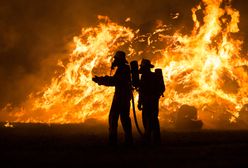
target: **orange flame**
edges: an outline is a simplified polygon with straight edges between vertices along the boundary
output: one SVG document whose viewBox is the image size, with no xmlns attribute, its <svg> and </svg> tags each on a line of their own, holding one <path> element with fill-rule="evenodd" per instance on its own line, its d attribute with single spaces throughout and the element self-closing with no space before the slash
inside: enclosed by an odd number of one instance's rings
<svg viewBox="0 0 248 168">
<path fill-rule="evenodd" d="M 130 41 L 135 37 L 131 29 L 118 25 L 110 21 L 108 17 L 99 16 L 99 20 L 104 20 L 97 27 L 84 29 L 82 30 L 82 34 L 78 37 L 74 37 L 74 41 L 76 46 L 70 57 L 69 62 L 66 66 L 62 65 L 65 69 L 65 73 L 58 77 L 54 78 L 50 86 L 46 88 L 41 98 L 36 100 L 35 108 L 45 109 L 52 112 L 53 119 L 50 122 L 81 122 L 89 116 L 94 116 L 95 114 L 100 118 L 105 118 L 106 110 L 110 105 L 111 99 L 111 95 L 113 92 L 113 88 L 107 88 L 99 87 L 94 83 L 92 81 L 93 74 L 104 74 L 108 72 L 112 54 L 121 46 Z"/>
<path fill-rule="evenodd" d="M 232 8 L 228 5 L 221 9 L 222 0 L 203 0 L 204 7 L 205 5 L 203 22 L 202 26 L 197 18 L 196 12 L 202 9 L 202 7 L 198 6 L 192 9 L 192 17 L 195 24 L 191 36 L 183 35 L 176 33 L 172 38 L 177 45 L 174 47 L 169 46 L 165 48 L 162 59 L 162 65 L 159 61 L 158 64 L 162 67 L 166 66 L 164 73 L 166 80 L 168 90 L 166 98 L 163 102 L 163 105 L 169 109 L 173 108 L 177 109 L 182 104 L 187 104 L 192 105 L 205 112 L 201 115 L 206 115 L 207 111 L 218 113 L 227 113 L 236 116 L 237 111 L 241 108 L 243 104 L 247 103 L 247 74 L 242 67 L 247 65 L 247 61 L 240 56 L 242 41 L 233 37 L 233 33 L 238 33 L 239 12 Z M 177 107 L 172 106 L 176 101 Z"/>
<path fill-rule="evenodd" d="M 194 26 L 191 35 L 184 35 L 177 31 L 172 37 L 166 34 L 167 26 L 159 23 L 155 31 L 144 35 L 139 34 L 139 30 L 133 30 L 127 27 L 119 25 L 113 22 L 107 17 L 103 16 L 99 16 L 99 26 L 82 29 L 82 34 L 74 38 L 75 48 L 69 58 L 69 62 L 65 65 L 61 60 L 58 65 L 64 68 L 64 72 L 53 78 L 51 84 L 38 93 L 31 96 L 27 103 L 30 110 L 24 109 L 18 110 L 8 107 L 7 109 L 17 112 L 11 114 L 14 121 L 28 122 L 63 123 L 75 123 L 82 122 L 88 118 L 106 119 L 111 103 L 113 88 L 109 88 L 97 85 L 91 80 L 94 75 L 103 75 L 109 73 L 109 68 L 113 53 L 120 48 L 126 49 L 129 53 L 129 60 L 139 59 L 149 52 L 155 55 L 148 58 L 158 66 L 163 69 L 167 90 L 165 97 L 161 101 L 161 110 L 160 116 L 161 120 L 166 119 L 166 114 L 175 112 L 182 104 L 187 104 L 192 105 L 198 108 L 200 118 L 207 121 L 217 118 L 220 114 L 225 113 L 231 115 L 227 118 L 233 122 L 238 116 L 238 112 L 243 105 L 247 103 L 248 78 L 247 73 L 243 67 L 248 66 L 247 61 L 241 57 L 242 42 L 233 35 L 238 32 L 239 12 L 230 6 L 230 1 L 224 4 L 222 0 L 202 0 L 202 3 L 192 9 L 192 18 L 194 22 Z M 140 49 L 135 48 L 135 44 L 146 43 L 146 48 Z M 202 21 L 198 17 L 197 12 L 203 12 L 204 16 Z M 157 41 L 163 44 L 163 48 L 159 49 L 156 45 Z M 126 22 L 131 20 L 127 17 Z"/>
</svg>

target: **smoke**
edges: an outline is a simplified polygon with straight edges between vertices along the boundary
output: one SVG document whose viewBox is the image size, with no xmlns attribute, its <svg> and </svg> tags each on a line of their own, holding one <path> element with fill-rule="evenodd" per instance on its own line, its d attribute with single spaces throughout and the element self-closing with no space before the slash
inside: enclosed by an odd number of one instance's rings
<svg viewBox="0 0 248 168">
<path fill-rule="evenodd" d="M 188 0 L 184 1 L 178 0 L 145 0 L 141 2 L 140 0 L 115 0 L 110 1 L 102 0 L 97 0 L 93 1 L 87 0 L 76 0 L 72 1 L 68 0 L 38 0 L 34 1 L 30 0 L 14 0 L 10 1 L 0 1 L 0 54 L 0 106 L 4 107 L 7 103 L 11 103 L 16 106 L 24 101 L 30 93 L 35 92 L 45 85 L 49 84 L 51 78 L 58 69 L 57 64 L 58 59 L 66 59 L 71 52 L 72 48 L 72 40 L 73 36 L 80 34 L 81 28 L 91 26 L 97 24 L 97 15 L 107 15 L 114 21 L 119 22 L 123 22 L 127 17 L 131 17 L 132 26 L 137 27 L 141 27 L 141 30 L 145 32 L 152 28 L 153 23 L 157 20 L 161 20 L 166 24 L 171 25 L 176 29 L 180 28 L 187 32 L 191 31 L 193 24 L 191 17 L 191 8 L 200 2 L 197 0 Z M 244 45 L 247 50 L 247 44 L 248 36 L 246 31 L 247 25 L 246 19 L 248 14 L 246 10 L 248 2 L 244 0 L 237 0 L 233 2 L 234 7 L 240 11 L 241 17 L 241 25 L 240 23 L 241 34 L 245 39 Z M 177 19 L 172 19 L 177 12 L 179 15 Z"/>
</svg>

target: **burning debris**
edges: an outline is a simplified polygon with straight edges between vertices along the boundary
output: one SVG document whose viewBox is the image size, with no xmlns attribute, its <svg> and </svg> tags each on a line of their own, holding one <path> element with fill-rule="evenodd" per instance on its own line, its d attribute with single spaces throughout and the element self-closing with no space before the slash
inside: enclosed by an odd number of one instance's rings
<svg viewBox="0 0 248 168">
<path fill-rule="evenodd" d="M 239 32 L 238 24 L 239 22 L 239 12 L 231 7 L 230 1 L 216 0 L 202 0 L 202 3 L 192 9 L 192 18 L 194 23 L 194 27 L 191 34 L 187 35 L 183 34 L 179 31 L 175 31 L 173 35 L 167 34 L 168 26 L 159 22 L 153 31 L 145 34 L 141 34 L 140 30 L 135 30 L 129 27 L 123 26 L 113 22 L 107 17 L 103 16 L 99 16 L 99 23 L 96 27 L 82 28 L 82 34 L 74 38 L 75 47 L 67 61 L 59 61 L 59 65 L 64 71 L 57 74 L 51 81 L 50 85 L 46 86 L 38 93 L 33 93 L 21 109 L 14 108 L 7 118 L 9 121 L 28 122 L 63 123 L 79 123 L 89 118 L 95 118 L 99 120 L 105 120 L 111 102 L 112 88 L 99 87 L 90 80 L 95 75 L 100 75 L 108 73 L 111 60 L 111 56 L 116 50 L 121 49 L 127 52 L 129 61 L 147 58 L 154 62 L 156 67 L 163 69 L 163 74 L 167 89 L 165 96 L 161 101 L 161 109 L 160 118 L 166 120 L 167 114 L 163 114 L 163 110 L 169 113 L 175 113 L 182 105 L 187 104 L 196 108 L 200 118 L 204 123 L 215 119 L 212 114 L 208 109 L 214 109 L 215 113 L 220 113 L 227 111 L 233 115 L 237 116 L 237 112 L 247 103 L 248 77 L 247 71 L 244 67 L 248 67 L 248 61 L 241 55 L 242 41 L 234 35 Z M 177 19 L 180 15 L 177 12 L 172 19 Z M 226 108 L 216 108 L 216 104 L 221 107 Z M 203 14 L 203 18 L 199 16 L 199 13 Z M 132 20 L 127 17 L 126 22 Z"/>
<path fill-rule="evenodd" d="M 180 13 L 178 12 L 174 13 L 171 13 L 170 15 L 173 20 L 178 19 L 180 15 Z"/>
<path fill-rule="evenodd" d="M 8 122 L 5 124 L 4 123 L 4 127 L 9 128 L 14 128 L 14 126 Z"/>
</svg>

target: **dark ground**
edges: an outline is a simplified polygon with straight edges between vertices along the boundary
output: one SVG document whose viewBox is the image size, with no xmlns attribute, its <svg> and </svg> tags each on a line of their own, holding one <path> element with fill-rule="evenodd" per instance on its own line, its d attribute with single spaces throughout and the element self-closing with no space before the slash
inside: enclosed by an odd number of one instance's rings
<svg viewBox="0 0 248 168">
<path fill-rule="evenodd" d="M 206 130 L 190 132 L 185 131 L 167 130 L 162 130 L 162 146 L 147 146 L 143 145 L 140 137 L 135 134 L 135 144 L 131 149 L 121 144 L 117 148 L 112 148 L 107 145 L 107 130 L 106 126 L 83 125 L 61 125 L 23 124 L 15 124 L 15 128 L 0 128 L 0 135 L 1 163 L 6 165 L 5 167 L 195 167 L 199 168 L 204 167 L 248 167 L 248 131 L 226 130 Z M 120 141 L 122 141 L 123 137 L 122 132 L 120 136 Z"/>
</svg>

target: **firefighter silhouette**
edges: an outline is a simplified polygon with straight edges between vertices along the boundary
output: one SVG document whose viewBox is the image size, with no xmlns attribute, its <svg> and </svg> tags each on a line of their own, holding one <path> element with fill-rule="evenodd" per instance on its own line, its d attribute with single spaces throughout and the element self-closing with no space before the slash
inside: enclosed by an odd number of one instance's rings
<svg viewBox="0 0 248 168">
<path fill-rule="evenodd" d="M 112 76 L 107 76 L 101 77 L 95 76 L 92 80 L 100 85 L 110 86 L 114 86 L 115 87 L 115 91 L 109 115 L 109 141 L 110 145 L 116 145 L 117 143 L 117 131 L 119 115 L 125 135 L 125 143 L 128 144 L 132 144 L 133 140 L 132 135 L 132 131 L 130 115 L 130 111 L 131 89 L 131 83 L 130 68 L 126 59 L 126 55 L 125 52 L 121 51 L 117 51 L 114 57 L 114 61 L 112 63 L 111 69 L 113 69 L 117 67 L 116 73 Z"/>
<path fill-rule="evenodd" d="M 142 112 L 142 119 L 145 132 L 144 135 L 146 143 L 151 143 L 152 141 L 152 136 L 153 138 L 154 144 L 160 144 L 160 127 L 158 118 L 159 110 L 159 99 L 165 90 L 165 88 L 162 75 L 162 70 L 160 69 L 155 69 L 158 71 L 152 72 L 151 69 L 155 66 L 151 64 L 150 60 L 144 59 L 143 59 L 141 63 L 140 68 L 139 70 L 142 75 L 141 74 L 141 79 L 139 85 L 139 92 L 138 109 L 143 111 Z M 161 74 L 159 78 L 157 74 Z"/>
</svg>

